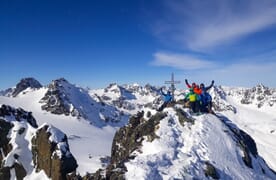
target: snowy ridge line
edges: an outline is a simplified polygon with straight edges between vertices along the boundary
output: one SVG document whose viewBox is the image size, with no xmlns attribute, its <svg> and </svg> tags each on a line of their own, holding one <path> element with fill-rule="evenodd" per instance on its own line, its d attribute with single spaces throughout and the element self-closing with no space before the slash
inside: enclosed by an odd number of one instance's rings
<svg viewBox="0 0 276 180">
<path fill-rule="evenodd" d="M 70 116 L 75 117 L 79 119 L 84 119 L 88 121 L 95 126 L 99 127 L 103 127 L 107 125 L 122 126 L 128 117 L 128 115 L 121 112 L 115 107 L 100 101 L 99 103 L 89 95 L 88 91 L 82 88 L 76 86 L 70 83 L 64 78 L 59 78 L 61 79 L 54 80 L 48 87 L 47 91 L 40 101 L 42 110 L 48 111 L 53 114 Z"/>
<path fill-rule="evenodd" d="M 195 117 L 195 124 L 182 126 L 173 108 L 167 108 L 163 110 L 168 114 L 165 118 L 160 121 L 160 125 L 156 133 L 159 138 L 151 142 L 143 140 L 141 149 L 132 153 L 135 157 L 124 164 L 127 168 L 126 179 L 170 179 L 174 178 L 179 179 L 192 179 L 196 178 L 203 179 L 207 179 L 206 174 L 211 168 L 213 171 L 212 178 L 230 179 L 228 178 L 241 179 L 265 179 L 276 178 L 276 174 L 270 169 L 262 158 L 257 154 L 256 145 L 252 138 L 234 126 L 228 121 L 223 121 L 215 116 L 207 114 Z"/>
<path fill-rule="evenodd" d="M 257 155 L 259 160 L 260 158 L 261 163 L 263 164 L 267 164 L 265 160 L 262 157 L 258 156 L 258 153 L 257 147 L 256 143 L 252 137 L 242 130 L 237 127 L 239 126 L 236 125 L 230 120 L 225 116 L 221 114 L 216 114 L 215 116 L 220 120 L 227 126 L 228 126 L 236 138 L 237 143 L 241 146 L 246 145 L 244 148 L 245 148 L 246 153 L 250 152 L 256 159 Z M 246 155 L 244 155 L 248 157 L 244 157 L 243 159 L 245 163 L 248 167 L 253 168 L 252 163 L 250 156 Z M 273 169 L 268 166 L 267 166 L 269 170 L 270 171 L 276 175 L 276 173 Z M 247 158 L 249 159 L 246 159 Z M 263 163 L 262 162 L 263 160 Z"/>
</svg>

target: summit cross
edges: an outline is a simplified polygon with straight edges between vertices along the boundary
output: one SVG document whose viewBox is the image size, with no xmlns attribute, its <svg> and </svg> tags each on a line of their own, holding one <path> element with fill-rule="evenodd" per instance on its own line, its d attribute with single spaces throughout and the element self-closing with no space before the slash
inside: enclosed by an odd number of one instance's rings
<svg viewBox="0 0 276 180">
<path fill-rule="evenodd" d="M 172 73 L 171 76 L 171 80 L 169 81 L 165 81 L 165 84 L 169 84 L 172 86 L 170 88 L 172 92 L 172 100 L 175 101 L 174 96 L 174 91 L 176 90 L 175 86 L 176 84 L 180 84 L 182 82 L 178 81 L 175 81 L 174 78 L 174 73 Z"/>
</svg>

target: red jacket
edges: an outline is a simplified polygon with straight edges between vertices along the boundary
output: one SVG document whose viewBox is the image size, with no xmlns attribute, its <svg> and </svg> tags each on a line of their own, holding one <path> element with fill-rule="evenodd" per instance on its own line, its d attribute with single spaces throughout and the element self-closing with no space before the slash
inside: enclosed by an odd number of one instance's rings
<svg viewBox="0 0 276 180">
<path fill-rule="evenodd" d="M 192 87 L 188 82 L 189 81 L 185 81 L 186 84 L 188 88 L 193 88 L 193 90 L 196 94 L 201 95 L 202 91 L 202 89 L 200 89 L 198 85 L 194 83 L 192 83 Z"/>
</svg>

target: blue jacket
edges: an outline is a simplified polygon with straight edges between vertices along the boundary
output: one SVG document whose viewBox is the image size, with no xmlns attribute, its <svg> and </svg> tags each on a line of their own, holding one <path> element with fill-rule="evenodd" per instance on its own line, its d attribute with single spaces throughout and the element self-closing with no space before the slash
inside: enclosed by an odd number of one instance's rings
<svg viewBox="0 0 276 180">
<path fill-rule="evenodd" d="M 201 102 L 204 104 L 202 105 L 206 105 L 212 101 L 212 98 L 210 94 L 205 91 L 206 92 L 202 92 L 201 97 Z"/>
<path fill-rule="evenodd" d="M 164 100 L 165 102 L 169 102 L 172 101 L 172 96 L 169 92 L 166 94 L 161 90 L 162 95 L 164 96 Z"/>
</svg>

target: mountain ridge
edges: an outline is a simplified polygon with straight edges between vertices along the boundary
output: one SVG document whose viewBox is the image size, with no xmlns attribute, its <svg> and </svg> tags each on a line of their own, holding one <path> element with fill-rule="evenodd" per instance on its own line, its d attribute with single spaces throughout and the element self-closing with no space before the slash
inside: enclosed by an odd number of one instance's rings
<svg viewBox="0 0 276 180">
<path fill-rule="evenodd" d="M 75 156 L 79 166 L 77 170 L 83 178 L 87 172 L 94 177 L 91 173 L 97 172 L 96 176 L 100 178 L 101 171 L 96 171 L 100 168 L 114 169 L 109 166 L 113 160 L 109 152 L 112 147 L 112 140 L 116 131 L 120 131 L 119 128 L 126 125 L 130 117 L 136 116 L 138 112 L 144 111 L 142 119 L 136 122 L 142 124 L 150 120 L 150 118 L 155 116 L 158 108 L 163 102 L 159 87 L 149 85 L 141 86 L 137 84 L 123 85 L 111 84 L 105 88 L 94 90 L 82 88 L 72 84 L 63 78 L 52 81 L 49 85 L 41 88 L 28 88 L 23 91 L 16 97 L 12 97 L 0 96 L 0 104 L 5 104 L 23 108 L 32 112 L 39 125 L 41 125 L 46 122 L 54 125 L 65 132 L 68 136 L 68 142 L 72 151 Z M 216 113 L 223 117 L 228 118 L 230 124 L 236 124 L 237 128 L 243 130 L 255 140 L 259 155 L 264 158 L 269 166 L 266 171 L 270 168 L 275 170 L 274 144 L 273 137 L 276 130 L 276 125 L 273 120 L 275 109 L 275 89 L 266 87 L 258 84 L 255 88 L 233 88 L 222 86 L 214 86 L 209 93 L 213 96 L 213 106 Z M 181 101 L 184 97 L 187 91 L 177 89 L 175 95 L 178 106 L 170 105 L 173 110 L 164 109 L 171 120 L 166 119 L 159 122 L 167 122 L 165 129 L 174 134 L 179 134 L 177 138 L 172 138 L 170 143 L 174 143 L 178 144 L 182 133 L 183 129 L 179 128 L 185 125 L 185 119 L 178 118 L 190 112 L 186 109 L 182 109 Z M 68 108 L 66 113 L 56 114 L 41 108 L 54 95 L 64 97 L 59 99 L 63 103 L 72 104 L 73 108 Z M 224 177 L 223 170 L 211 161 L 205 161 L 200 166 L 202 170 L 199 174 L 187 174 L 187 176 L 204 177 L 204 169 L 208 167 L 211 169 L 219 169 L 217 173 L 212 175 L 217 176 Z M 78 111 L 75 116 L 71 114 L 74 108 L 82 107 L 91 108 L 96 114 L 90 120 L 88 111 Z M 124 118 L 113 123 L 104 119 L 108 116 L 110 112 L 117 113 L 117 118 L 123 117 Z M 203 117 L 207 117 L 208 127 L 212 125 L 210 117 L 206 115 L 202 115 L 198 117 L 191 117 L 204 124 Z M 134 165 L 139 169 L 138 164 L 128 163 L 122 170 L 127 169 L 135 170 Z M 150 166 L 147 166 L 152 175 L 158 175 L 158 168 L 152 170 Z M 156 167 L 165 162 L 162 161 L 154 161 Z M 247 97 L 249 103 L 242 103 L 240 102 Z M 134 175 L 122 173 L 130 179 Z M 80 103 L 75 103 L 74 99 L 82 99 Z M 152 130 L 159 132 L 157 124 Z M 249 157 L 255 162 L 253 152 Z M 80 150 L 80 145 L 84 145 L 86 149 Z M 171 159 L 166 162 L 173 163 L 177 161 Z M 162 174 L 167 172 L 160 170 L 161 176 L 166 179 Z M 244 165 L 243 155 L 239 156 Z M 52 95 L 48 92 L 52 87 Z M 188 133 L 190 125 L 186 125 Z M 152 139 L 152 134 L 146 138 Z M 134 154 L 139 156 L 139 150 Z M 41 100 L 48 95 L 48 99 Z M 98 150 L 92 148 L 97 145 Z M 65 83 L 57 83 L 58 80 Z M 146 127 L 140 129 L 146 131 Z M 233 133 L 229 129 L 227 133 Z M 262 158 L 256 161 L 261 162 Z M 245 113 L 250 112 L 250 116 Z M 257 128 L 259 125 L 262 129 Z M 166 133 L 162 134 L 167 137 Z M 250 164 L 249 160 L 245 161 Z M 94 102 L 94 106 L 90 105 Z M 109 113 L 104 114 L 105 111 Z M 258 170 L 255 171 L 262 173 Z M 153 146 L 146 143 L 149 146 Z"/>
</svg>

